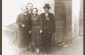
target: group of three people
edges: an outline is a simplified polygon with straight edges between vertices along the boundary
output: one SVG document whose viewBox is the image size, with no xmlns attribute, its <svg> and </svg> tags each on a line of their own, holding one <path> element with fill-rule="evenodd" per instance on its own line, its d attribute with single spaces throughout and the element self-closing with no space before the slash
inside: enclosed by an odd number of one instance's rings
<svg viewBox="0 0 85 55">
<path fill-rule="evenodd" d="M 54 14 L 50 13 L 49 11 L 51 7 L 50 8 L 49 4 L 45 4 L 44 8 L 43 6 L 45 12 L 40 14 L 39 16 L 38 11 L 38 9 L 37 8 L 33 8 L 33 4 L 32 3 L 28 3 L 26 7 L 25 5 L 21 10 L 22 10 L 22 13 L 18 15 L 16 22 L 18 25 L 19 29 L 19 33 L 18 40 L 20 41 L 18 41 L 20 49 L 22 50 L 20 51 L 27 51 L 27 49 L 35 52 L 38 53 L 43 51 L 46 55 L 47 54 L 51 48 L 52 35 L 55 31 L 55 23 Z"/>
</svg>

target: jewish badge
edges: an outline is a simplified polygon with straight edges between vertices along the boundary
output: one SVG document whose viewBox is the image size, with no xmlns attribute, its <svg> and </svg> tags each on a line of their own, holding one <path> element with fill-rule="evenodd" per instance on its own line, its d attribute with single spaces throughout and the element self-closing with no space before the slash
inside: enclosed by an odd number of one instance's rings
<svg viewBox="0 0 85 55">
<path fill-rule="evenodd" d="M 49 20 L 49 18 L 46 19 Z"/>
<path fill-rule="evenodd" d="M 36 20 L 36 18 L 33 19 Z"/>
</svg>

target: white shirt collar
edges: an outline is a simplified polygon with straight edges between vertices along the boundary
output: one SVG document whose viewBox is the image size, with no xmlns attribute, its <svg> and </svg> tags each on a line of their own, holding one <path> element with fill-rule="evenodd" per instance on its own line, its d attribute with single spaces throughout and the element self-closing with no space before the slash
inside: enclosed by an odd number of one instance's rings
<svg viewBox="0 0 85 55">
<path fill-rule="evenodd" d="M 45 13 L 46 17 L 48 16 L 48 13 Z"/>
</svg>

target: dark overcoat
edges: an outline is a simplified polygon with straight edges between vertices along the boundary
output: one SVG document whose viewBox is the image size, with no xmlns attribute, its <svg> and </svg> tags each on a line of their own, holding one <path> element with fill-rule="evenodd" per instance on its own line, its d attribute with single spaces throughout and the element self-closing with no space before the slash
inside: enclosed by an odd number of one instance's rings
<svg viewBox="0 0 85 55">
<path fill-rule="evenodd" d="M 52 36 L 52 35 L 55 31 L 55 23 L 54 14 L 50 13 L 49 12 L 47 18 L 45 14 L 46 13 L 42 13 L 41 15 L 42 21 L 42 44 L 44 45 L 41 45 L 45 48 L 43 48 L 45 52 L 48 52 L 51 46 Z"/>
<path fill-rule="evenodd" d="M 46 30 L 50 33 L 48 34 L 53 34 L 54 31 L 55 33 L 55 23 L 54 14 L 50 13 L 48 13 L 48 15 L 47 19 L 45 13 L 43 13 L 41 14 L 42 22 L 42 29 L 44 33 Z"/>
<path fill-rule="evenodd" d="M 26 47 L 29 43 L 31 39 L 30 40 L 31 37 L 29 35 L 29 31 L 31 31 L 31 15 L 30 14 L 24 15 L 22 13 L 18 15 L 16 22 L 18 24 L 19 30 L 18 41 L 19 39 L 18 43 L 19 41 L 19 46 L 22 47 Z M 22 24 L 26 25 L 24 26 L 26 27 L 22 27 Z"/>
<path fill-rule="evenodd" d="M 35 15 L 32 14 L 31 16 L 32 26 L 32 37 L 31 41 L 32 45 L 41 45 L 42 44 L 41 41 L 41 35 L 40 31 L 42 27 L 41 19 L 40 15 L 37 14 Z"/>
</svg>

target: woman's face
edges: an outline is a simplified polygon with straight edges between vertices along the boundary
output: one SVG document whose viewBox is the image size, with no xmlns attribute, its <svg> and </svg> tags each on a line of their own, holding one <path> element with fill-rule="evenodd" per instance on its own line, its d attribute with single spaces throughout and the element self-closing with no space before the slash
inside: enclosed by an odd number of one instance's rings
<svg viewBox="0 0 85 55">
<path fill-rule="evenodd" d="M 33 9 L 32 13 L 35 14 L 37 14 L 39 12 L 35 9 Z"/>
<path fill-rule="evenodd" d="M 27 8 L 25 7 L 23 7 L 22 10 L 23 13 L 26 13 L 27 12 Z"/>
</svg>

